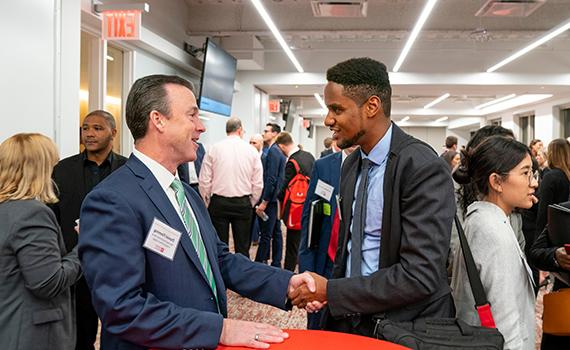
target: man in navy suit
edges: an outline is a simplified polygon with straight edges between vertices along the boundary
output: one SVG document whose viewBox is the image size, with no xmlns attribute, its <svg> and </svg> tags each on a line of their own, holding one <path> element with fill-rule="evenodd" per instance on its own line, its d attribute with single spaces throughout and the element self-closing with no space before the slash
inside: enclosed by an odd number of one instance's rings
<svg viewBox="0 0 570 350">
<path fill-rule="evenodd" d="M 195 160 L 191 162 L 184 163 L 178 166 L 177 170 L 181 181 L 182 181 L 188 184 L 195 190 L 199 193 L 198 184 L 198 180 L 200 173 L 203 160 L 206 152 L 204 147 L 202 143 L 197 142 L 198 148 L 196 152 L 197 156 Z"/>
<path fill-rule="evenodd" d="M 265 263 L 268 261 L 270 253 L 270 246 L 272 251 L 272 260 L 271 265 L 277 267 L 281 267 L 282 251 L 283 241 L 280 222 L 278 218 L 278 195 L 283 185 L 285 170 L 286 158 L 275 143 L 275 139 L 281 131 L 279 125 L 272 123 L 268 123 L 265 128 L 263 134 L 264 140 L 269 146 L 266 155 L 262 160 L 263 166 L 263 174 L 264 186 L 260 204 L 256 207 L 256 213 L 262 218 L 264 212 L 269 219 L 260 222 L 261 230 L 261 235 L 255 261 Z"/>
<path fill-rule="evenodd" d="M 294 275 L 289 272 L 254 263 L 242 255 L 229 254 L 227 245 L 219 240 L 200 196 L 179 180 L 176 170 L 179 165 L 196 159 L 197 139 L 205 129 L 199 118 L 199 113 L 191 83 L 177 76 L 153 75 L 137 80 L 130 91 L 126 106 L 126 120 L 135 142 L 135 149 L 126 164 L 103 181 L 85 199 L 81 212 L 81 233 L 79 241 L 79 252 L 85 276 L 91 291 L 94 306 L 102 322 L 101 350 L 162 348 L 167 349 L 198 348 L 216 348 L 219 343 L 232 346 L 268 347 L 269 343 L 282 342 L 288 335 L 276 327 L 259 323 L 227 319 L 226 287 L 257 301 L 285 309 L 288 293 L 305 282 L 314 290 L 314 281 L 308 274 Z"/>
</svg>

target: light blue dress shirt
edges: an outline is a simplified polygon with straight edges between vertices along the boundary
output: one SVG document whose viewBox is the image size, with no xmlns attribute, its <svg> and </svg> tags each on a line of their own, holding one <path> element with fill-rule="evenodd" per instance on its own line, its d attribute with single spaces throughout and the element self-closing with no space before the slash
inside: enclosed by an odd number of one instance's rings
<svg viewBox="0 0 570 350">
<path fill-rule="evenodd" d="M 383 138 L 376 144 L 367 156 L 361 149 L 360 152 L 362 159 L 368 158 L 371 162 L 368 174 L 369 178 L 367 188 L 368 196 L 366 206 L 366 217 L 364 233 L 362 244 L 362 251 L 361 276 L 367 276 L 377 271 L 379 266 L 380 256 L 381 233 L 384 195 L 383 191 L 384 175 L 388 158 L 392 136 L 392 126 L 391 124 Z M 348 246 L 348 257 L 347 262 L 346 277 L 350 277 L 351 271 L 351 261 L 352 243 L 349 239 Z M 363 174 L 359 174 L 358 178 L 355 185 L 354 193 L 356 193 Z M 356 194 L 352 204 L 352 211 L 354 211 L 356 200 Z M 353 220 L 352 218 L 350 228 L 352 233 L 353 225 Z"/>
</svg>

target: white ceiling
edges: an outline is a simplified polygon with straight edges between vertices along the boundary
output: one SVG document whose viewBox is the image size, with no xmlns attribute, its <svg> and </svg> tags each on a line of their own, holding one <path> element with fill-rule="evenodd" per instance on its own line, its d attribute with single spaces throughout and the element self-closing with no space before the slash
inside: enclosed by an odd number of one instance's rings
<svg viewBox="0 0 570 350">
<path fill-rule="evenodd" d="M 541 93 L 553 94 L 551 100 L 570 97 L 570 35 L 568 31 L 494 73 L 483 73 L 490 67 L 551 29 L 570 18 L 570 0 L 550 0 L 527 17 L 476 17 L 475 14 L 488 0 L 439 0 L 402 67 L 399 73 L 390 73 L 393 89 L 393 115 L 399 116 L 412 114 L 443 93 L 449 92 L 452 96 L 429 112 L 435 117 L 448 114 L 451 118 L 471 113 L 474 106 L 508 94 Z M 322 74 L 331 66 L 347 58 L 368 56 L 384 62 L 390 70 L 395 63 L 421 11 L 427 0 L 369 0 L 367 18 L 317 18 L 313 16 L 310 0 L 261 0 L 306 72 Z M 143 23 L 156 31 L 171 31 L 166 36 L 174 41 L 182 39 L 191 43 L 201 43 L 205 37 L 217 38 L 230 53 L 239 58 L 263 56 L 263 71 L 254 73 L 295 73 L 295 69 L 277 43 L 249 0 L 147 0 L 151 5 L 151 12 L 143 17 Z M 324 85 L 301 80 L 297 82 L 263 81 L 257 85 L 271 95 L 294 98 L 306 110 L 319 109 L 312 93 L 322 93 Z M 238 61 L 238 67 L 253 66 L 243 59 Z M 262 44 L 254 48 L 253 41 Z"/>
</svg>

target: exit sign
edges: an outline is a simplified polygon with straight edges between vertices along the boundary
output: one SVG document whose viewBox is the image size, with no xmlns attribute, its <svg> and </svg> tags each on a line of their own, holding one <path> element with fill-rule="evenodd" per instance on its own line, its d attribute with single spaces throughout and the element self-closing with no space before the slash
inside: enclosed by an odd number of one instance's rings
<svg viewBox="0 0 570 350">
<path fill-rule="evenodd" d="M 277 100 L 269 100 L 268 106 L 269 112 L 274 113 L 278 113 L 280 110 L 280 100 L 276 99 Z"/>
<path fill-rule="evenodd" d="M 142 14 L 140 10 L 120 10 L 114 11 L 104 11 L 102 14 L 103 18 L 102 25 L 103 23 L 102 34 L 104 40 L 139 40 L 140 36 L 141 20 Z"/>
</svg>

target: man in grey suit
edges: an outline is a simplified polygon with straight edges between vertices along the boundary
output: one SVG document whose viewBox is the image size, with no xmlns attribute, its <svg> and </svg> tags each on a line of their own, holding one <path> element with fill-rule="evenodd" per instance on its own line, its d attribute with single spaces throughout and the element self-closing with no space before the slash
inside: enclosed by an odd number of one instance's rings
<svg viewBox="0 0 570 350">
<path fill-rule="evenodd" d="M 324 329 L 373 336 L 376 316 L 398 321 L 410 321 L 421 318 L 453 317 L 454 309 L 445 269 L 451 229 L 455 208 L 452 182 L 445 165 L 430 146 L 408 135 L 389 120 L 391 89 L 385 65 L 369 58 L 357 58 L 340 63 L 328 70 L 324 97 L 329 111 L 325 120 L 340 148 L 360 145 L 361 149 L 351 154 L 344 162 L 341 175 L 340 196 L 341 220 L 338 246 L 331 280 L 316 276 L 317 290 L 314 294 L 301 287 L 294 294 L 294 303 L 312 310 L 321 307 L 324 301 L 328 304 L 323 321 Z"/>
</svg>

